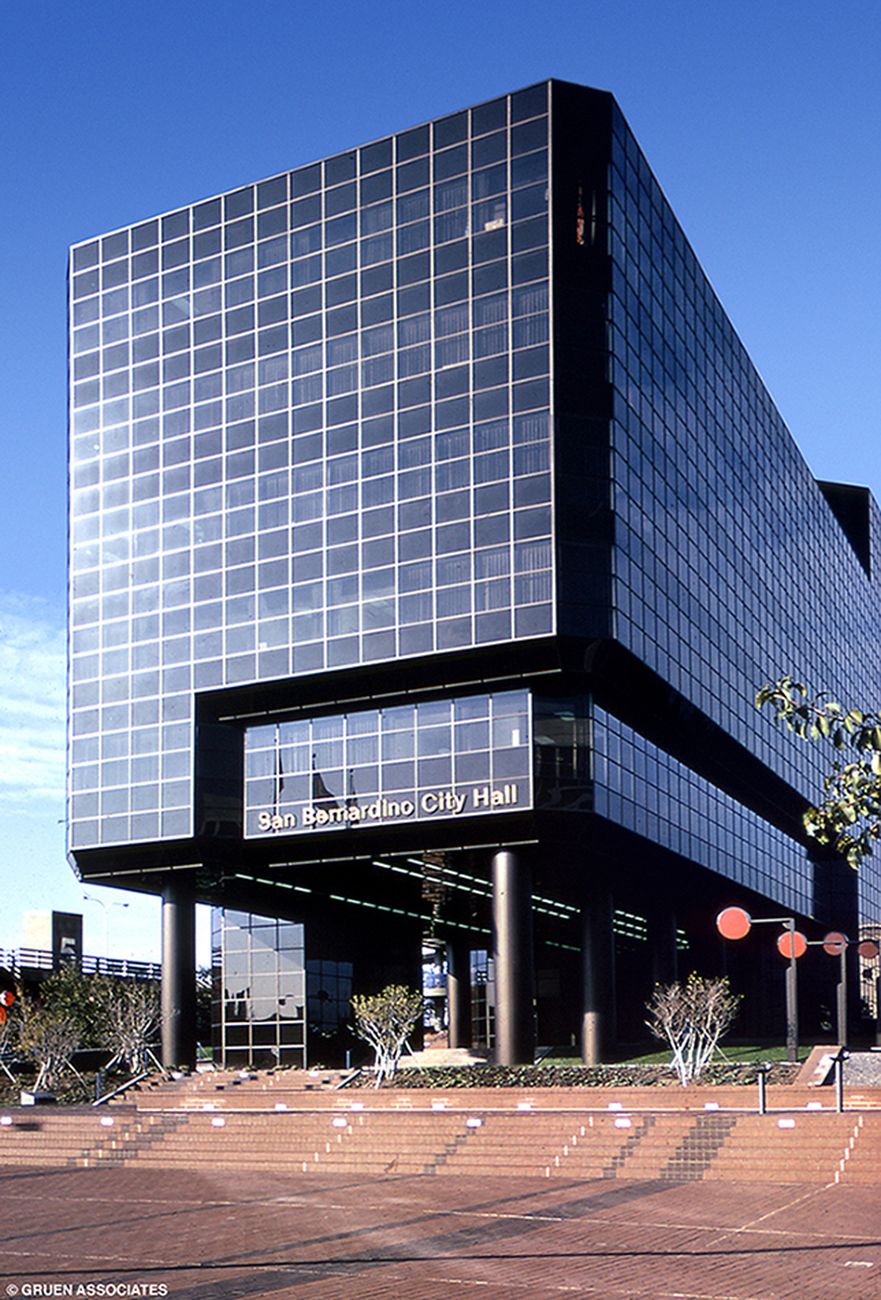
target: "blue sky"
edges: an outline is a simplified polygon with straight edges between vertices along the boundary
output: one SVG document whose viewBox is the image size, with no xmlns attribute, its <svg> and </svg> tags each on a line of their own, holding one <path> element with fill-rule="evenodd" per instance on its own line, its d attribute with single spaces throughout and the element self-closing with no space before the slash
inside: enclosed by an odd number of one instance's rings
<svg viewBox="0 0 881 1300">
<path fill-rule="evenodd" d="M 67 245 L 551 75 L 613 91 L 736 326 L 816 476 L 866 484 L 881 498 L 881 274 L 879 137 L 881 133 L 881 6 L 869 0 L 834 6 L 814 0 L 603 0 L 413 4 L 308 3 L 303 0 L 195 0 L 128 5 L 101 0 L 5 0 L 0 11 L 0 423 L 4 464 L 0 480 L 0 881 L 0 948 L 18 946 L 22 911 L 33 908 L 85 910 L 87 951 L 104 951 L 105 912 L 81 899 L 63 849 L 66 354 L 65 278 Z M 107 891 L 111 954 L 155 957 L 159 942 L 157 909 Z"/>
</svg>

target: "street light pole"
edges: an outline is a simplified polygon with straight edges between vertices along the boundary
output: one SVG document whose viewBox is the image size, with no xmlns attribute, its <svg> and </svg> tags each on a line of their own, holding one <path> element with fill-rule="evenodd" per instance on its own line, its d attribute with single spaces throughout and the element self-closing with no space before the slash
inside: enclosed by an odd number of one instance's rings
<svg viewBox="0 0 881 1300">
<path fill-rule="evenodd" d="M 102 907 L 104 915 L 104 954 L 105 974 L 109 961 L 109 910 L 108 903 L 104 900 L 96 896 L 85 893 L 82 894 L 82 900 L 98 904 Z M 111 905 L 127 908 L 130 904 L 111 899 Z M 101 959 L 99 957 L 99 973 Z"/>
<path fill-rule="evenodd" d="M 785 920 L 789 937 L 789 963 L 786 975 L 787 1033 L 787 1056 L 789 1061 L 793 1063 L 797 1062 L 799 1033 L 797 985 L 797 964 L 795 940 L 795 919 L 791 917 Z"/>
<path fill-rule="evenodd" d="M 849 943 L 847 935 L 837 931 L 830 931 L 820 940 L 808 941 L 805 936 L 795 930 L 795 917 L 754 918 L 742 908 L 734 906 L 722 910 L 716 918 L 717 929 L 726 939 L 737 940 L 744 938 L 754 924 L 780 923 L 785 926 L 784 933 L 778 937 L 777 948 L 781 955 L 788 959 L 786 974 L 787 1054 L 789 1062 L 797 1062 L 798 1030 L 797 961 L 810 946 L 821 946 L 827 955 L 839 957 L 839 972 L 836 993 L 836 1017 L 839 1043 L 843 1051 L 847 1041 L 847 977 L 846 954 Z M 878 946 L 873 941 L 859 945 L 860 957 L 873 958 L 878 955 Z"/>
<path fill-rule="evenodd" d="M 797 1063 L 799 1030 L 798 1021 L 797 970 L 797 957 L 801 955 L 797 949 L 797 941 L 801 941 L 801 953 L 804 953 L 804 938 L 795 930 L 795 917 L 776 917 L 754 918 L 741 907 L 729 907 L 720 912 L 716 919 L 717 928 L 724 938 L 734 940 L 745 938 L 754 924 L 782 924 L 787 928 L 778 940 L 778 951 L 789 959 L 785 981 L 786 1013 L 786 1046 L 788 1062 Z"/>
<path fill-rule="evenodd" d="M 838 957 L 838 979 L 836 989 L 836 1031 L 838 1044 L 843 1048 L 847 1045 L 848 1037 L 847 1014 L 847 953 L 850 942 L 846 934 L 836 931 L 830 931 L 820 940 L 810 941 L 808 946 L 821 947 L 828 956 Z"/>
<path fill-rule="evenodd" d="M 83 900 L 100 905 L 102 907 L 104 919 L 104 959 L 106 964 L 109 954 L 109 915 L 106 903 L 101 899 L 97 897 L 83 893 Z M 101 964 L 101 960 L 99 956 L 98 963 L 98 969 L 100 974 Z"/>
</svg>

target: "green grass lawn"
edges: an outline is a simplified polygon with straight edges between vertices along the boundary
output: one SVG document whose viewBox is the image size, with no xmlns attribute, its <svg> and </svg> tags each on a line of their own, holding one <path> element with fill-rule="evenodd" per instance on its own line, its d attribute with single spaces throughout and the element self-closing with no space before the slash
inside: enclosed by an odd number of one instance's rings
<svg viewBox="0 0 881 1300">
<path fill-rule="evenodd" d="M 722 1063 L 744 1063 L 784 1061 L 788 1058 L 785 1045 L 763 1044 L 747 1044 L 718 1049 L 711 1060 Z M 670 1050 L 662 1050 L 628 1058 L 628 1063 L 639 1064 L 668 1063 L 671 1058 Z M 798 1053 L 798 1060 L 806 1060 L 810 1047 L 800 1046 Z"/>
<path fill-rule="evenodd" d="M 730 1064 L 739 1063 L 772 1062 L 787 1061 L 786 1046 L 771 1044 L 742 1044 L 719 1048 L 712 1059 L 714 1062 Z M 645 1065 L 670 1064 L 672 1056 L 668 1048 L 619 1058 L 613 1063 L 621 1065 Z M 574 1055 L 571 1048 L 557 1048 L 541 1060 L 540 1065 L 557 1066 L 576 1066 L 582 1064 L 580 1056 Z M 805 1060 L 811 1047 L 806 1045 L 799 1048 L 798 1060 Z"/>
</svg>

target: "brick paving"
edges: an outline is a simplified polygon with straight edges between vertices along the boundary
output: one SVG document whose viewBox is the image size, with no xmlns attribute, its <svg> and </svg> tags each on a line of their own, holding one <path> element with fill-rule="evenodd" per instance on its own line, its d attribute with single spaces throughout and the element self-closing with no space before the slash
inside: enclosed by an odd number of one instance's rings
<svg viewBox="0 0 881 1300">
<path fill-rule="evenodd" d="M 874 1187 L 556 1179 L 503 1177 L 312 1175 L 219 1171 L 0 1168 L 0 1296 L 51 1294 L 47 1286 L 89 1284 L 131 1288 L 163 1283 L 174 1300 L 282 1300 L 289 1296 L 330 1300 L 381 1296 L 501 1300 L 576 1295 L 621 1300 L 684 1298 L 699 1300 L 847 1299 L 881 1293 L 881 1201 Z"/>
</svg>

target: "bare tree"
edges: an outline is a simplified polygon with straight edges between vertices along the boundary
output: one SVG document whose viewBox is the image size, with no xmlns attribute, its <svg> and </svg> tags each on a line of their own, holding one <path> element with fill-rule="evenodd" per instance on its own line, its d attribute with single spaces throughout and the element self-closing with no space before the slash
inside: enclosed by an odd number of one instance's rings
<svg viewBox="0 0 881 1300">
<path fill-rule="evenodd" d="M 707 978 L 692 972 L 684 984 L 679 982 L 656 986 L 647 1005 L 648 1016 L 646 1024 L 654 1036 L 669 1043 L 673 1054 L 672 1062 L 681 1083 L 685 1085 L 698 1078 L 713 1054 L 718 1043 L 734 1022 L 741 997 L 732 993 L 727 977 Z"/>
<path fill-rule="evenodd" d="M 111 1070 L 116 1063 L 124 1062 L 133 1075 L 146 1068 L 148 1057 L 148 1048 L 158 1029 L 160 1017 L 160 1006 L 157 986 L 153 983 L 132 981 L 117 981 L 106 1011 L 106 1028 L 107 1044 L 114 1054 L 107 1068 Z"/>
<path fill-rule="evenodd" d="M 42 1005 L 29 996 L 20 999 L 19 1029 L 18 1040 L 23 1054 L 33 1059 L 37 1069 L 34 1089 L 54 1088 L 62 1071 L 68 1069 L 79 1078 L 78 1072 L 73 1067 L 71 1059 L 80 1044 L 82 1035 L 79 1027 L 74 1020 L 46 1005 Z"/>
<path fill-rule="evenodd" d="M 375 1057 L 376 1086 L 379 1087 L 384 1079 L 393 1077 L 408 1037 L 422 1012 L 423 998 L 421 993 L 401 985 L 390 985 L 374 995 L 355 995 L 351 1000 L 355 1021 L 356 1034 L 372 1047 Z"/>
</svg>

